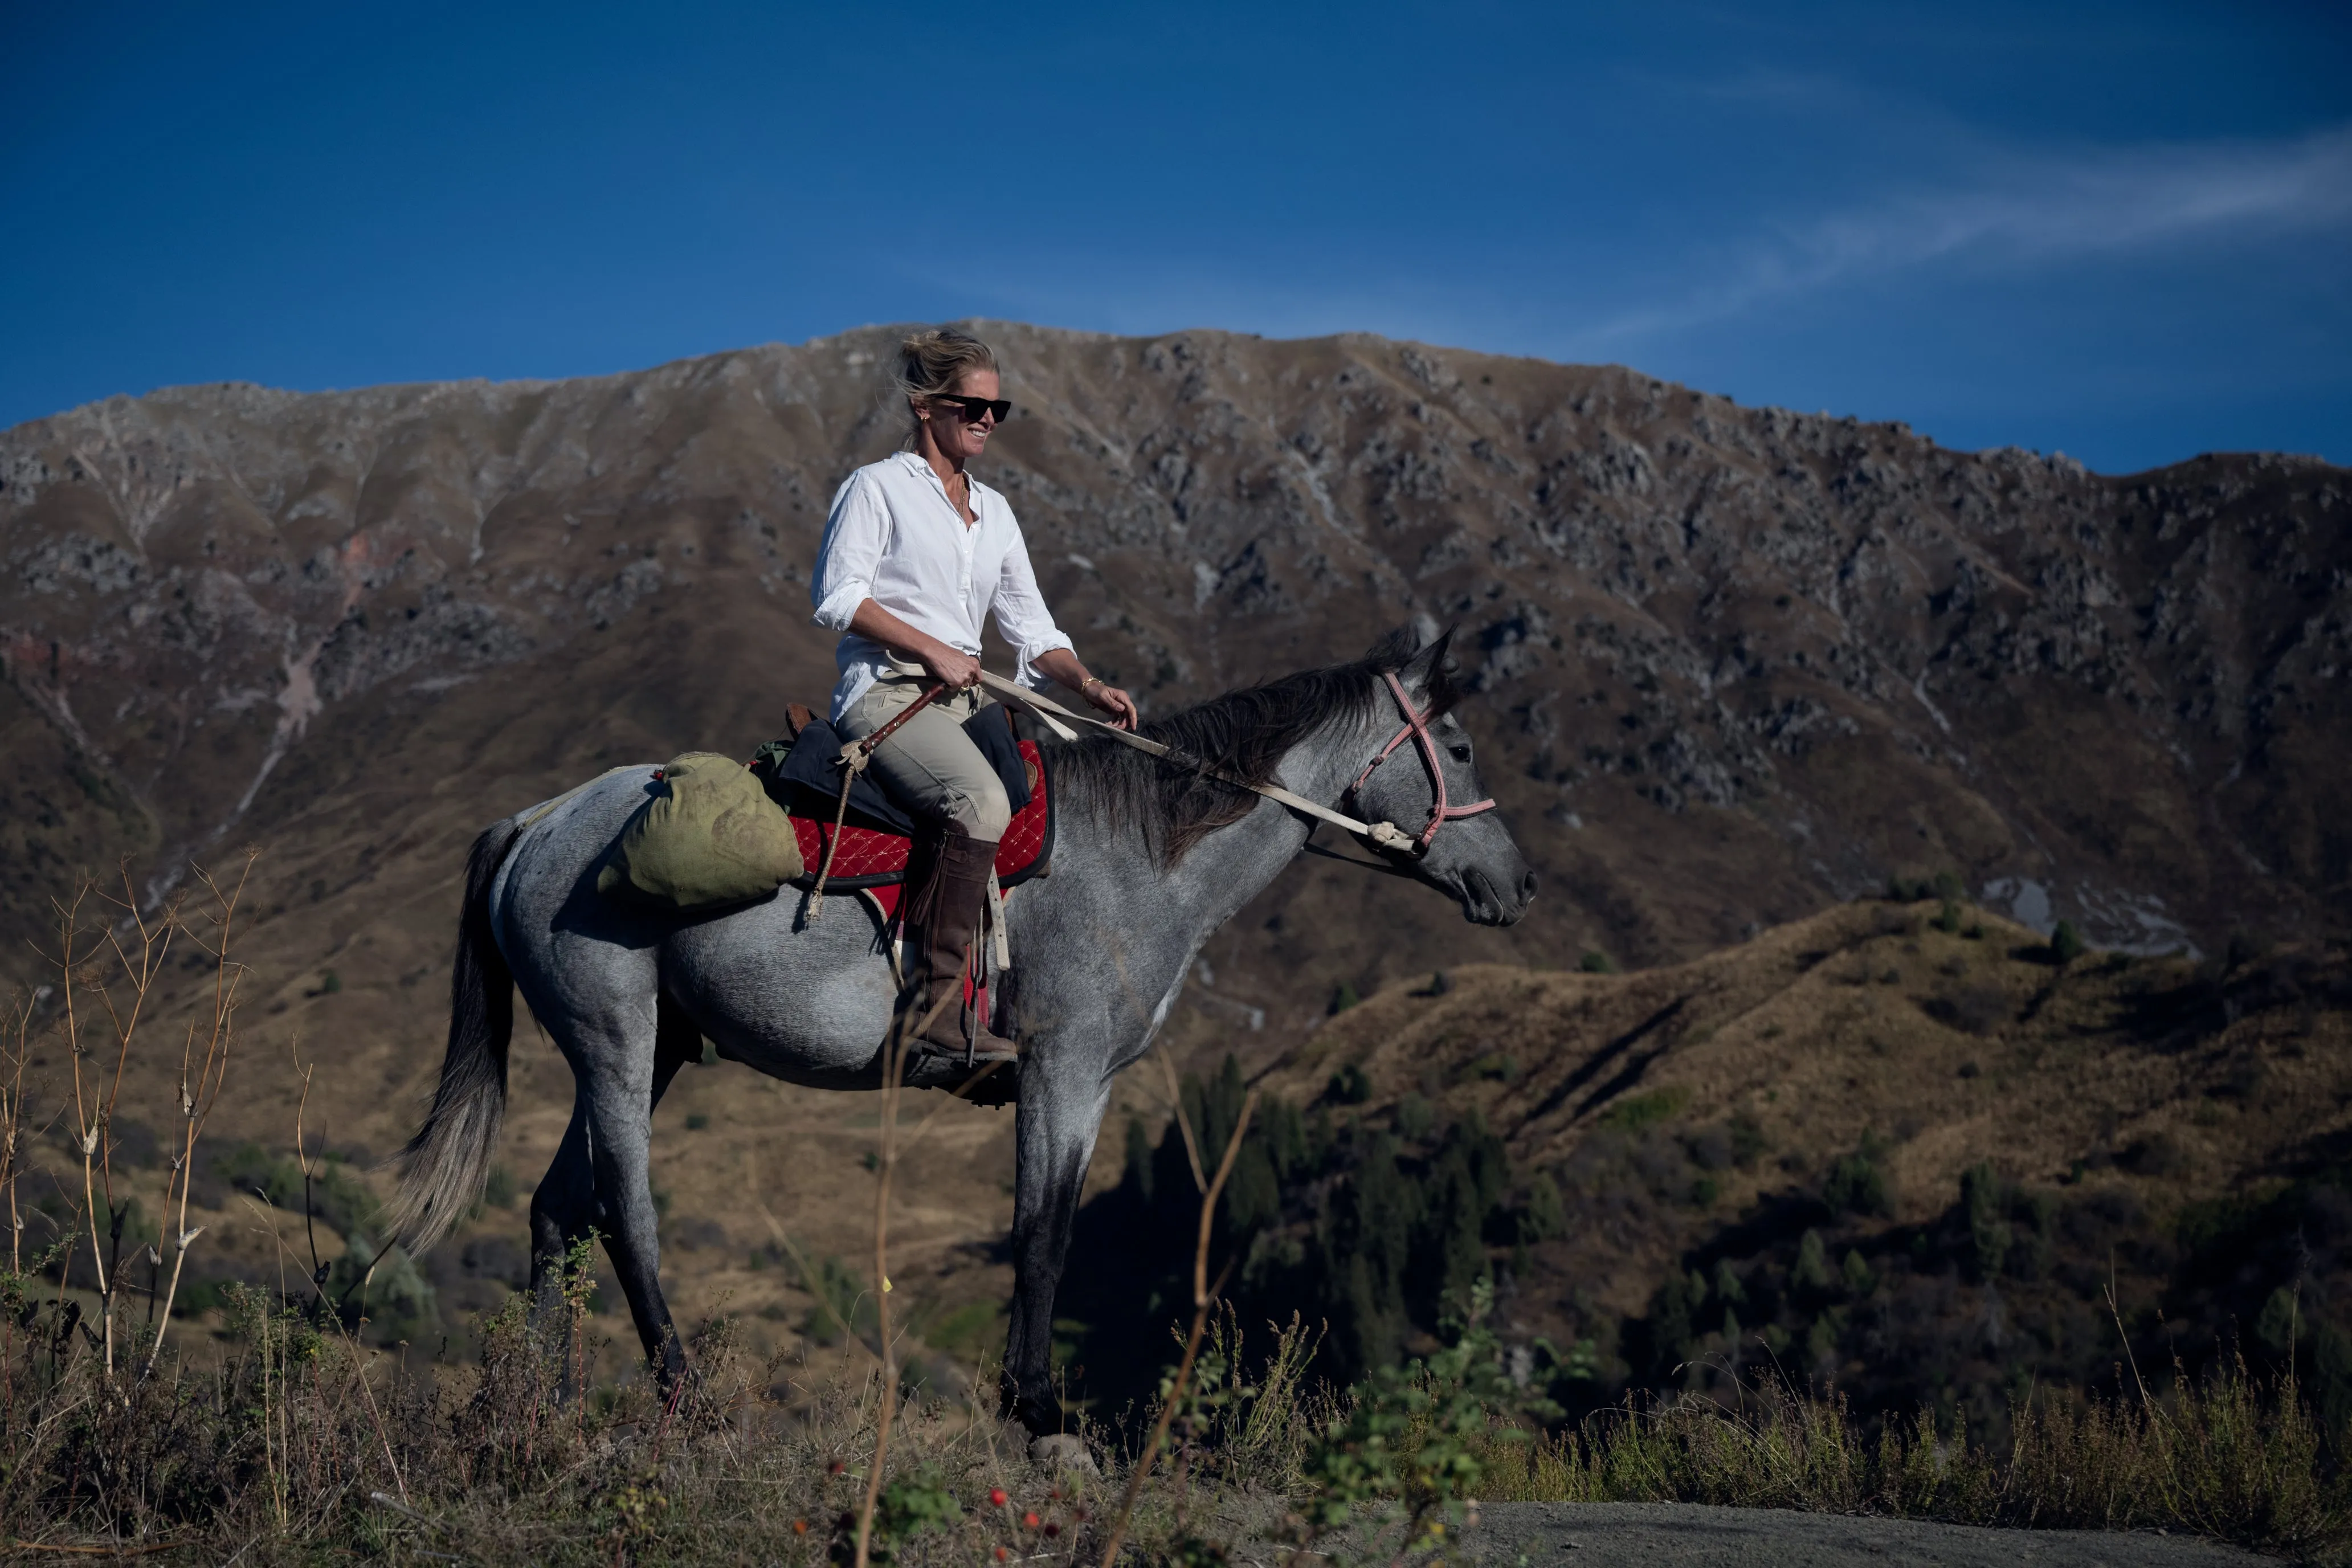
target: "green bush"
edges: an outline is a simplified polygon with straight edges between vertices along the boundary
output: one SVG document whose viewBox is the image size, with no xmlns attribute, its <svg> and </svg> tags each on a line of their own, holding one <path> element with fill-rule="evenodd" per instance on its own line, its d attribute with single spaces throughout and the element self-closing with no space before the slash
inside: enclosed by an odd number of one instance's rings
<svg viewBox="0 0 2352 1568">
<path fill-rule="evenodd" d="M 1579 970 L 1583 973 L 1597 974 L 1612 974 L 1618 973 L 1618 966 L 1607 953 L 1599 950 L 1586 950 L 1582 954 L 1579 963 Z"/>
<path fill-rule="evenodd" d="M 1743 1170 L 1751 1168 L 1769 1146 L 1760 1124 L 1751 1113 L 1743 1110 L 1734 1114 L 1727 1124 L 1731 1156 L 1735 1165 Z"/>
<path fill-rule="evenodd" d="M 1415 1091 L 1409 1091 L 1398 1101 L 1395 1111 L 1395 1127 L 1400 1137 L 1411 1142 L 1424 1142 L 1436 1131 L 1437 1109 L 1429 1100 Z"/>
<path fill-rule="evenodd" d="M 1326 1091 L 1328 1098 L 1343 1105 L 1361 1104 L 1370 1100 L 1373 1091 L 1372 1081 L 1360 1065 L 1351 1063 L 1343 1067 L 1331 1076 Z"/>
<path fill-rule="evenodd" d="M 1601 1125 L 1627 1133 L 1637 1133 L 1668 1120 L 1683 1110 L 1689 1100 L 1689 1090 L 1679 1085 L 1671 1085 L 1646 1092 L 1624 1097 L 1610 1107 L 1600 1119 Z"/>
<path fill-rule="evenodd" d="M 1790 1278 L 1798 1290 L 1818 1295 L 1828 1292 L 1832 1283 L 1825 1246 L 1819 1231 L 1808 1228 L 1801 1238 L 1795 1265 Z"/>
<path fill-rule="evenodd" d="M 352 1233 L 345 1254 L 330 1264 L 321 1293 L 351 1322 L 365 1321 L 372 1340 L 385 1343 L 419 1341 L 439 1322 L 435 1291 L 405 1251 L 396 1247 L 380 1248 L 365 1233 Z"/>
<path fill-rule="evenodd" d="M 212 1169 L 215 1177 L 238 1192 L 256 1194 L 276 1207 L 301 1215 L 305 1208 L 305 1182 L 301 1164 L 290 1156 L 274 1154 L 257 1142 L 247 1140 L 214 1159 Z M 341 1159 L 331 1153 L 313 1163 L 308 1192 L 309 1215 L 348 1237 L 361 1231 L 381 1230 L 381 1205 L 372 1192 Z"/>
<path fill-rule="evenodd" d="M 1562 1234 L 1566 1227 L 1564 1205 L 1558 1184 L 1549 1173 L 1539 1172 L 1528 1182 L 1527 1200 L 1520 1213 L 1519 1237 L 1523 1242 L 1547 1241 Z"/>
<path fill-rule="evenodd" d="M 1880 1150 L 1874 1141 L 1866 1137 L 1860 1148 L 1834 1162 L 1823 1185 L 1823 1200 L 1833 1212 L 1882 1216 L 1892 1212 L 1893 1201 L 1891 1183 L 1879 1163 Z"/>
<path fill-rule="evenodd" d="M 2070 921 L 2061 920 L 2053 932 L 2050 943 L 2051 954 L 2060 966 L 2070 964 L 2087 950 L 2078 931 Z"/>
</svg>

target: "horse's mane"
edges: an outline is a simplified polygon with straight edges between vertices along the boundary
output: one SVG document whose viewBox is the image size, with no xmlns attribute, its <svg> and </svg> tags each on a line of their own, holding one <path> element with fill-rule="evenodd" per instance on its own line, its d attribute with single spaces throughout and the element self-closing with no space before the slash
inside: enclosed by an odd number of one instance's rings
<svg viewBox="0 0 2352 1568">
<path fill-rule="evenodd" d="M 1282 757 L 1313 731 L 1338 720 L 1363 720 L 1385 699 L 1381 676 L 1402 670 L 1420 651 L 1414 630 L 1404 626 L 1387 635 L 1359 660 L 1297 673 L 1224 694 L 1141 726 L 1143 734 L 1254 784 L 1269 784 Z M 1165 865 L 1173 866 L 1202 836 L 1247 816 L 1260 796 L 1106 738 L 1095 737 L 1054 747 L 1055 785 L 1068 805 L 1079 805 L 1111 830 L 1140 830 Z M 1423 694 L 1433 719 L 1450 709 L 1462 695 L 1441 652 Z"/>
</svg>

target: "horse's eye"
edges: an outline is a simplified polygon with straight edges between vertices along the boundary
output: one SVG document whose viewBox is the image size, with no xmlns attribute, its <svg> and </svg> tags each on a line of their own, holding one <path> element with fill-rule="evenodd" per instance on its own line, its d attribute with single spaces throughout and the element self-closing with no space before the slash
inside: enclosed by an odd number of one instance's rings
<svg viewBox="0 0 2352 1568">
<path fill-rule="evenodd" d="M 1467 763 L 1471 760 L 1472 749 L 1470 743 L 1465 741 L 1454 743 L 1451 749 L 1453 756 L 1459 762 Z"/>
</svg>

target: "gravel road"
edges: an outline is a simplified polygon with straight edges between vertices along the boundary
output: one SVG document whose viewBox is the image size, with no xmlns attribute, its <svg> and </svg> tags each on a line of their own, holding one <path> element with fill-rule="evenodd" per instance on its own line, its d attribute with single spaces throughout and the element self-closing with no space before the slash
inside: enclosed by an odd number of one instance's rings
<svg viewBox="0 0 2352 1568">
<path fill-rule="evenodd" d="M 1486 1505 L 1468 1543 L 1484 1563 L 1502 1568 L 1524 1557 L 1530 1564 L 1626 1565 L 1635 1568 L 2245 1568 L 2277 1562 L 2240 1549 L 2179 1535 L 1985 1529 L 1929 1522 L 1676 1504 L 1585 1504 L 1499 1503 Z"/>
</svg>

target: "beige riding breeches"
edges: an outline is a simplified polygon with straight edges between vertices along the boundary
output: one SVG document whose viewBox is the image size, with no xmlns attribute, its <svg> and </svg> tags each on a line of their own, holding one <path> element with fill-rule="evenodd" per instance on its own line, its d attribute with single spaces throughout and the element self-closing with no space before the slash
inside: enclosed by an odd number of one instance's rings
<svg viewBox="0 0 2352 1568">
<path fill-rule="evenodd" d="M 962 731 L 964 722 L 990 701 L 982 691 L 973 689 L 946 694 L 912 717 L 876 749 L 869 765 L 891 797 L 921 819 L 953 824 L 971 838 L 992 843 L 1001 840 L 1012 816 L 1008 797 L 992 765 Z M 889 677 L 876 682 L 845 714 L 837 728 L 845 740 L 859 740 L 884 727 L 919 697 L 929 680 Z"/>
</svg>

